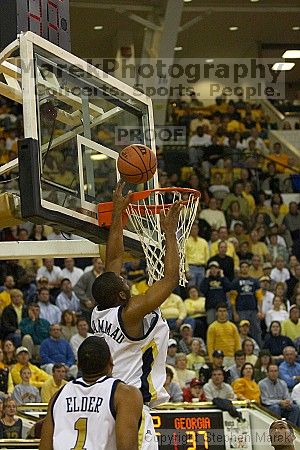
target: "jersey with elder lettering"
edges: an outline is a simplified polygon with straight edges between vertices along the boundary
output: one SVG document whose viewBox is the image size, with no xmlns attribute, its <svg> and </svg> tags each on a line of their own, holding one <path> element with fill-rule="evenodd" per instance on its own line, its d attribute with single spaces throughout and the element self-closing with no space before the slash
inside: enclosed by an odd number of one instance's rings
<svg viewBox="0 0 300 450">
<path fill-rule="evenodd" d="M 53 450 L 87 449 L 108 450 L 117 450 L 115 430 L 115 422 L 116 414 L 114 406 L 114 395 L 117 385 L 121 381 L 111 377 L 105 376 L 100 378 L 92 384 L 88 384 L 81 378 L 67 383 L 57 394 L 52 406 L 52 415 L 54 424 L 53 441 Z"/>
<path fill-rule="evenodd" d="M 152 407 L 169 400 L 169 396 L 163 386 L 165 382 L 165 366 L 167 351 L 167 347 L 169 332 L 169 328 L 166 322 L 162 317 L 159 308 L 144 317 L 143 322 L 144 335 L 140 338 L 132 338 L 125 331 L 122 319 L 122 306 L 100 311 L 95 307 L 92 314 L 91 323 L 92 329 L 96 335 L 104 337 L 108 344 L 110 349 L 114 365 L 113 370 L 113 376 L 120 379 L 126 383 L 139 388 L 143 396 L 144 403 Z"/>
</svg>

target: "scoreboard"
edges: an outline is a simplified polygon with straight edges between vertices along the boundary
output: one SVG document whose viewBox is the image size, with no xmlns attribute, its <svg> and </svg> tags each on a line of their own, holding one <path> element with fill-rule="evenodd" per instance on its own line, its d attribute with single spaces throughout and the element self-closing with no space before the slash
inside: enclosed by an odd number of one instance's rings
<svg viewBox="0 0 300 450">
<path fill-rule="evenodd" d="M 21 31 L 31 31 L 68 51 L 71 51 L 70 34 L 69 0 L 0 0 L 0 51 L 13 41 Z"/>
<path fill-rule="evenodd" d="M 152 418 L 154 426 L 159 449 L 162 450 L 225 450 L 242 448 L 245 450 L 252 450 L 251 430 L 250 425 L 249 412 L 244 409 L 242 413 L 244 420 L 241 424 L 227 413 L 219 410 L 203 409 L 191 411 L 183 410 L 159 410 L 151 411 Z"/>
</svg>

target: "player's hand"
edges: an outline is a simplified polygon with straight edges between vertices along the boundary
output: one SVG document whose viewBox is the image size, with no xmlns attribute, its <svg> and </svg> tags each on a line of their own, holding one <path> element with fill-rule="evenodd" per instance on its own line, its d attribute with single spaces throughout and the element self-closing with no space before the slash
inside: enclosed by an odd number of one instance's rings
<svg viewBox="0 0 300 450">
<path fill-rule="evenodd" d="M 280 403 L 283 408 L 287 408 L 291 407 L 291 401 L 287 399 L 285 400 L 281 400 Z"/>
<path fill-rule="evenodd" d="M 129 191 L 127 195 L 123 196 L 122 192 L 125 185 L 125 183 L 121 179 L 117 184 L 116 188 L 113 192 L 113 198 L 114 210 L 113 208 L 114 213 L 122 213 L 122 211 L 126 210 L 130 201 L 130 196 L 132 192 L 133 191 Z"/>
<path fill-rule="evenodd" d="M 181 202 L 177 201 L 170 207 L 170 208 L 166 215 L 164 211 L 160 211 L 160 222 L 162 231 L 166 234 L 171 234 L 176 233 L 178 222 L 179 217 L 182 206 Z"/>
<path fill-rule="evenodd" d="M 233 312 L 234 323 L 235 322 L 239 322 L 240 320 L 239 316 L 237 312 Z"/>
</svg>

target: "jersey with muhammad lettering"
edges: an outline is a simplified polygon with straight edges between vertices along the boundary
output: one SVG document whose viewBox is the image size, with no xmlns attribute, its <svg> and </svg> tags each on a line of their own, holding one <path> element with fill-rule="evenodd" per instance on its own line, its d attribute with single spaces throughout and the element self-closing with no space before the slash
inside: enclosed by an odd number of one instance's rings
<svg viewBox="0 0 300 450">
<path fill-rule="evenodd" d="M 52 413 L 54 425 L 53 442 L 53 450 L 59 450 L 83 449 L 90 450 L 117 450 L 115 430 L 115 422 L 116 414 L 114 406 L 114 395 L 117 385 L 121 381 L 111 377 L 104 376 L 100 378 L 93 384 L 86 384 L 82 378 L 69 382 L 60 390 L 55 399 L 52 408 Z"/>
<path fill-rule="evenodd" d="M 91 323 L 91 327 L 95 334 L 105 338 L 110 348 L 114 365 L 113 370 L 113 376 L 120 379 L 126 383 L 134 386 L 140 389 L 143 396 L 144 402 L 152 407 L 169 400 L 169 396 L 163 386 L 165 381 L 165 367 L 169 329 L 167 323 L 162 317 L 159 308 L 144 317 L 143 322 L 144 335 L 140 338 L 132 338 L 125 331 L 122 319 L 122 306 L 120 306 L 100 311 L 95 307 L 92 314 Z"/>
</svg>

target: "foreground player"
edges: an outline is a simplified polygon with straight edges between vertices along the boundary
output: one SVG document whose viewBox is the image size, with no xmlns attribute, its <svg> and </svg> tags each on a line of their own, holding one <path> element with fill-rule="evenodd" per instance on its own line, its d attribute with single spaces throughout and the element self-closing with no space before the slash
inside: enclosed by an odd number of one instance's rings
<svg viewBox="0 0 300 450">
<path fill-rule="evenodd" d="M 42 430 L 42 434 L 39 450 L 60 450 L 65 449 L 82 450 L 86 449 L 97 450 L 138 450 L 138 430 L 143 408 L 142 397 L 138 389 L 126 385 L 119 380 L 111 377 L 113 364 L 109 348 L 104 339 L 97 336 L 90 336 L 83 341 L 78 350 L 78 366 L 82 372 L 82 378 L 67 383 L 51 400 Z"/>
<path fill-rule="evenodd" d="M 179 278 L 179 257 L 176 236 L 177 223 L 181 207 L 180 203 L 176 203 L 171 207 L 166 216 L 161 214 L 160 219 L 161 227 L 165 234 L 166 246 L 164 277 L 152 285 L 144 295 L 131 296 L 129 287 L 125 280 L 120 276 L 123 260 L 124 247 L 123 240 L 122 214 L 128 205 L 130 195 L 122 196 L 123 183 L 118 183 L 113 199 L 114 204 L 113 213 L 113 218 L 106 249 L 106 271 L 95 280 L 92 289 L 92 293 L 97 305 L 92 312 L 91 326 L 93 331 L 106 339 L 110 348 L 114 364 L 113 375 L 129 384 L 141 389 L 145 406 L 142 425 L 140 433 L 143 450 L 157 449 L 153 424 L 147 406 L 154 406 L 160 403 L 167 401 L 169 397 L 163 386 L 166 378 L 165 367 L 169 330 L 167 323 L 163 320 L 158 308 L 166 299 L 178 284 Z"/>
<path fill-rule="evenodd" d="M 269 432 L 271 444 L 276 450 L 295 450 L 294 441 L 296 438 L 292 426 L 287 422 L 283 420 L 276 420 L 270 425 Z"/>
</svg>

